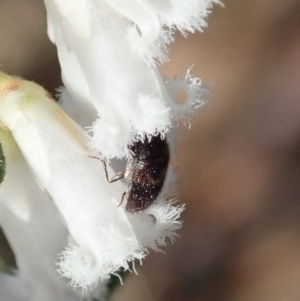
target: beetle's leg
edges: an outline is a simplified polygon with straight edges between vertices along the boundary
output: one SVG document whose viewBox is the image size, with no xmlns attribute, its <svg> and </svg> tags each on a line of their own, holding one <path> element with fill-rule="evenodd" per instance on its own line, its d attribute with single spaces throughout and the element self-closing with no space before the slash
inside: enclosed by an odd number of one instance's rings
<svg viewBox="0 0 300 301">
<path fill-rule="evenodd" d="M 124 200 L 126 193 L 125 191 L 122 196 L 121 201 L 118 206 L 119 207 L 120 207 Z"/>
<path fill-rule="evenodd" d="M 115 175 L 110 178 L 109 179 L 107 169 L 106 162 L 104 160 L 94 156 L 88 156 L 91 158 L 96 159 L 101 161 L 104 167 L 105 174 L 107 182 L 112 183 L 120 179 L 124 178 L 125 172 L 125 170 L 121 172 L 116 173 Z"/>
<path fill-rule="evenodd" d="M 117 173 L 109 179 L 108 176 L 107 172 L 105 169 L 106 178 L 109 183 L 112 183 L 121 179 L 124 178 L 125 171 L 119 172 Z"/>
</svg>

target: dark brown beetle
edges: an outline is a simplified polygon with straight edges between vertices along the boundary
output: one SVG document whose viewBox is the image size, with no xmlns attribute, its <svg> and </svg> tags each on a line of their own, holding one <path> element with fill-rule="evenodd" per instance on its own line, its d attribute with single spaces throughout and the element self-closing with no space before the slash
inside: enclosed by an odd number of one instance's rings
<svg viewBox="0 0 300 301">
<path fill-rule="evenodd" d="M 127 201 L 125 209 L 131 213 L 143 211 L 149 207 L 157 198 L 162 189 L 165 180 L 170 158 L 170 153 L 168 144 L 166 138 L 162 138 L 159 134 L 158 136 L 152 136 L 149 140 L 147 136 L 145 136 L 143 141 L 137 141 L 127 147 L 131 152 L 131 156 L 128 160 L 125 171 L 117 173 L 109 180 L 105 161 L 101 160 L 103 162 L 107 181 L 111 183 L 125 177 L 127 181 L 127 188 L 122 197 L 120 206 L 126 196 Z"/>
</svg>

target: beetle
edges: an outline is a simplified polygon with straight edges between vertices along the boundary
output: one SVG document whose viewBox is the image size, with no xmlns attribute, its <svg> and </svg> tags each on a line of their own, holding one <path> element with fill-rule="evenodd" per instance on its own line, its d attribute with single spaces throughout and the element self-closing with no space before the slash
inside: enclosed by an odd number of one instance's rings
<svg viewBox="0 0 300 301">
<path fill-rule="evenodd" d="M 111 183 L 123 178 L 127 179 L 127 186 L 126 191 L 123 193 L 119 207 L 126 196 L 127 202 L 125 208 L 128 212 L 134 213 L 143 211 L 149 207 L 157 198 L 164 184 L 170 159 L 170 152 L 168 143 L 165 137 L 163 138 L 159 135 L 149 137 L 145 134 L 143 141 L 136 141 L 127 147 L 131 151 L 131 155 L 127 162 L 126 169 L 123 171 L 116 174 L 111 178 L 108 177 L 106 162 L 100 158 L 103 164 L 107 181 Z"/>
</svg>

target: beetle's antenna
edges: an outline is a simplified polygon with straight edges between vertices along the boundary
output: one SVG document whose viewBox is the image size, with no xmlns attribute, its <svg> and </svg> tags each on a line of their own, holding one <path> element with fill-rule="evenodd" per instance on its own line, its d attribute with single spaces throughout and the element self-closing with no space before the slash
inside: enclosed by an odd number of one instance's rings
<svg viewBox="0 0 300 301">
<path fill-rule="evenodd" d="M 124 178 L 125 172 L 125 170 L 121 172 L 116 173 L 115 175 L 110 178 L 109 177 L 108 175 L 106 162 L 104 160 L 94 156 L 87 156 L 93 159 L 96 159 L 102 162 L 104 169 L 107 182 L 112 183 L 121 179 Z"/>
</svg>

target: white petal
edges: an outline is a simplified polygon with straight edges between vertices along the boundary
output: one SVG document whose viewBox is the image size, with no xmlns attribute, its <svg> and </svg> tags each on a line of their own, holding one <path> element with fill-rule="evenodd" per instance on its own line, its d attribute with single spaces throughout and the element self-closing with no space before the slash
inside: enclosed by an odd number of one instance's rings
<svg viewBox="0 0 300 301">
<path fill-rule="evenodd" d="M 143 3 L 143 1 L 135 0 L 129 0 L 125 1 L 121 0 L 106 0 L 110 5 L 120 13 L 126 17 L 137 25 L 139 29 L 144 42 L 149 43 L 153 43 L 159 36 L 160 31 L 161 27 L 160 23 L 156 14 Z"/>
<path fill-rule="evenodd" d="M 0 100 L 0 120 L 11 129 L 13 135 L 29 164 L 40 181 L 52 197 L 65 219 L 70 233 L 76 242 L 86 255 L 76 258 L 84 261 L 80 266 L 85 266 L 87 270 L 96 269 L 98 278 L 107 278 L 110 273 L 115 271 L 122 266 L 128 267 L 127 261 L 136 258 L 143 258 L 143 249 L 137 240 L 134 232 L 123 209 L 118 207 L 122 194 L 125 189 L 121 182 L 110 184 L 106 181 L 103 167 L 100 161 L 89 157 L 90 153 L 85 145 L 85 137 L 83 131 L 63 113 L 47 96 L 44 90 L 29 82 L 17 80 L 19 95 L 14 95 L 15 91 L 7 92 Z M 49 171 L 45 174 L 39 161 L 45 156 Z M 34 139 L 38 139 L 43 148 L 33 149 L 31 144 Z M 91 258 L 92 267 L 86 263 L 86 258 Z M 21 112 L 17 119 L 13 113 L 17 111 Z M 74 267 L 73 273 L 76 273 L 78 267 Z M 38 153 L 42 150 L 43 156 Z M 25 131 L 27 136 L 22 136 Z M 94 282 L 86 285 L 94 285 Z M 70 258 L 65 256 L 66 261 Z M 11 93 L 15 97 L 10 97 Z"/>
<path fill-rule="evenodd" d="M 0 129 L 0 141 L 3 148 L 6 162 L 6 172 L 4 180 L 0 187 L 0 216 L 1 226 L 14 252 L 18 268 L 18 276 L 5 278 L 18 291 L 20 291 L 25 300 L 37 301 L 44 300 L 66 300 L 67 296 L 76 298 L 76 293 L 68 287 L 65 279 L 59 278 L 56 269 L 55 260 L 57 255 L 63 248 L 67 240 L 68 232 L 64 224 L 61 216 L 47 192 L 41 190 L 36 183 L 30 170 L 17 145 L 8 131 L 2 127 Z M 4 289 L 8 290 L 8 286 Z"/>
<path fill-rule="evenodd" d="M 140 116 L 136 114 L 137 102 L 140 95 L 155 95 L 163 107 L 164 105 L 161 89 L 156 76 L 155 70 L 137 62 L 132 54 L 131 48 L 126 37 L 127 27 L 131 25 L 131 21 L 116 13 L 114 9 L 106 3 L 101 2 L 89 2 L 89 21 L 92 29 L 89 39 L 83 39 L 72 29 L 72 25 L 64 15 L 58 15 L 57 11 L 54 6 L 47 6 L 49 15 L 55 19 L 55 39 L 62 70 L 64 83 L 72 98 L 84 99 L 93 103 L 100 117 L 110 119 L 108 123 L 116 125 L 115 129 L 97 126 L 97 129 L 109 144 L 115 143 L 116 137 L 110 135 L 111 130 L 118 132 L 132 127 L 131 132 L 123 148 L 131 142 L 135 133 L 133 129 L 137 127 L 141 119 L 146 118 L 148 113 L 142 111 Z M 97 138 L 93 143 L 102 154 L 108 158 L 113 157 L 103 149 L 101 137 L 99 144 Z M 161 126 L 155 123 L 158 119 L 154 115 L 152 128 Z"/>
</svg>

